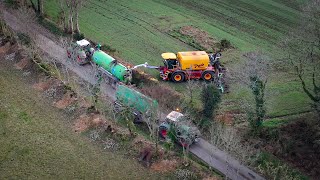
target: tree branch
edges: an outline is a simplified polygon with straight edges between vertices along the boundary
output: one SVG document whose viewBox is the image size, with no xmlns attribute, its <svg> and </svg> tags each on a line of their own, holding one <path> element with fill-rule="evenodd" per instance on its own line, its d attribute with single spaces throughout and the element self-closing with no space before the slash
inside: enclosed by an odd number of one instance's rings
<svg viewBox="0 0 320 180">
<path fill-rule="evenodd" d="M 32 8 L 33 8 L 36 13 L 37 13 L 37 9 L 35 5 L 32 0 L 30 0 Z"/>
<path fill-rule="evenodd" d="M 302 85 L 302 87 L 304 91 L 312 101 L 316 102 L 317 100 L 317 98 L 313 96 L 307 88 L 304 80 L 303 79 L 302 74 L 298 73 L 300 72 L 298 67 L 296 65 L 295 68 L 297 72 L 297 73 Z"/>
</svg>

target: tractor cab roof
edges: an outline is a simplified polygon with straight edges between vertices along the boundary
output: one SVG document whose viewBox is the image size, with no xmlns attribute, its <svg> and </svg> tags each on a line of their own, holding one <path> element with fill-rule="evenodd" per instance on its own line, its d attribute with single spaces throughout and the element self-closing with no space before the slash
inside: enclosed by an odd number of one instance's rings
<svg viewBox="0 0 320 180">
<path fill-rule="evenodd" d="M 90 45 L 90 42 L 88 41 L 89 40 L 83 39 L 79 41 L 76 41 L 77 44 L 82 47 L 85 46 Z"/>
<path fill-rule="evenodd" d="M 167 119 L 173 122 L 177 122 L 180 120 L 178 119 L 184 116 L 183 114 L 176 111 L 173 111 L 169 113 L 166 117 L 166 119 Z"/>
<path fill-rule="evenodd" d="M 177 59 L 177 56 L 173 53 L 162 53 L 161 55 L 163 59 L 173 59 L 173 60 Z"/>
</svg>

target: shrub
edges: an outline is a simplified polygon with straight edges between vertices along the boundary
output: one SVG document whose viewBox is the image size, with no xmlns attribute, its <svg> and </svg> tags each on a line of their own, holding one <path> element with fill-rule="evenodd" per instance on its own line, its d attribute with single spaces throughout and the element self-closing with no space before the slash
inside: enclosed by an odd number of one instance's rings
<svg viewBox="0 0 320 180">
<path fill-rule="evenodd" d="M 109 45 L 105 45 L 104 43 L 101 47 L 101 50 L 108 52 L 112 54 L 113 54 L 118 51 L 114 48 L 113 48 Z"/>
<path fill-rule="evenodd" d="M 213 120 L 215 111 L 218 107 L 218 103 L 219 104 L 221 100 L 221 96 L 220 92 L 216 87 L 214 84 L 206 84 L 208 85 L 204 85 L 201 94 L 201 99 L 203 106 L 203 112 L 202 110 L 203 117 L 199 125 L 202 128 L 207 127 L 212 123 L 210 123 L 212 118 Z"/>
<path fill-rule="evenodd" d="M 84 39 L 85 37 L 83 33 L 77 33 L 73 34 L 73 38 L 76 42 L 77 41 Z"/>
<path fill-rule="evenodd" d="M 232 48 L 231 42 L 230 41 L 226 39 L 222 39 L 219 43 L 216 43 L 216 47 L 220 49 L 220 51 L 227 49 Z M 213 49 L 215 49 L 214 47 Z"/>
<path fill-rule="evenodd" d="M 17 35 L 20 41 L 23 45 L 30 45 L 32 41 L 30 37 L 31 36 L 29 36 L 26 34 L 22 33 L 18 33 Z"/>
</svg>

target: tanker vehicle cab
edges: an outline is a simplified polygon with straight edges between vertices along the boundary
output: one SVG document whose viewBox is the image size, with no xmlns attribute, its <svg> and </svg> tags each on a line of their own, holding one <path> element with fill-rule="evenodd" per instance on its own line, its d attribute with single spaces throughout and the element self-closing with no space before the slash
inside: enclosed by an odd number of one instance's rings
<svg viewBox="0 0 320 180">
<path fill-rule="evenodd" d="M 178 67 L 178 65 L 177 56 L 173 53 L 162 53 L 161 55 L 164 60 L 163 59 L 164 64 L 167 69 L 172 70 Z"/>
</svg>

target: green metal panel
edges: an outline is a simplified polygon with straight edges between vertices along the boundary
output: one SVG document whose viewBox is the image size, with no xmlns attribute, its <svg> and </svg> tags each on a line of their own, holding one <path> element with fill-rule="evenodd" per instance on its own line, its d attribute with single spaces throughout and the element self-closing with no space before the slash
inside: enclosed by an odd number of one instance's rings
<svg viewBox="0 0 320 180">
<path fill-rule="evenodd" d="M 128 70 L 127 67 L 126 67 L 123 65 L 119 63 L 114 65 L 113 65 L 111 69 L 111 74 L 118 78 L 120 81 L 124 82 L 125 80 L 124 74 L 125 75 L 126 75 Z"/>
<path fill-rule="evenodd" d="M 96 50 L 98 51 L 95 51 L 92 57 L 92 59 L 95 63 L 103 68 L 109 72 L 111 72 L 111 67 L 113 63 L 114 61 L 115 63 L 115 59 L 104 52 L 100 50 Z"/>
<path fill-rule="evenodd" d="M 158 108 L 158 104 L 157 101 L 152 99 L 137 91 L 133 89 L 131 89 L 123 85 L 119 85 L 116 92 L 116 96 L 117 100 L 121 102 L 124 105 L 135 109 L 136 110 L 140 111 L 141 113 L 145 113 L 149 110 L 155 110 Z"/>
</svg>

